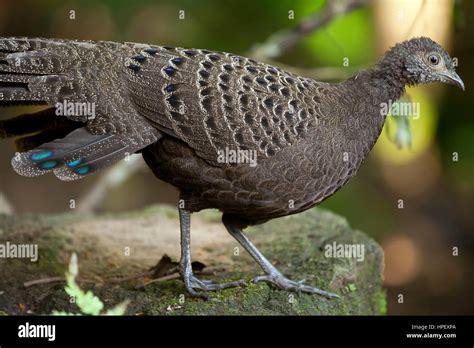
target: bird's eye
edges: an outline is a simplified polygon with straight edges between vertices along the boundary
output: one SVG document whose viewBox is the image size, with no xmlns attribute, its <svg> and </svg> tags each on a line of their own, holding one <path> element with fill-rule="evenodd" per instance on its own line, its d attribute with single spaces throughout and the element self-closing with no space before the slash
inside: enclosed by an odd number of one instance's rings
<svg viewBox="0 0 474 348">
<path fill-rule="evenodd" d="M 439 63 L 440 59 L 439 55 L 435 54 L 430 54 L 428 58 L 428 61 L 433 65 L 437 65 Z"/>
</svg>

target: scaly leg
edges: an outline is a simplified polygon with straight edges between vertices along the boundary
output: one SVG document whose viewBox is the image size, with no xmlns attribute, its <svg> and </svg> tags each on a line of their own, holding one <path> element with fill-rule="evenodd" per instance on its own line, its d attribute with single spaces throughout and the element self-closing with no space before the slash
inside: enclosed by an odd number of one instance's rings
<svg viewBox="0 0 474 348">
<path fill-rule="evenodd" d="M 191 262 L 190 218 L 190 213 L 186 210 L 179 208 L 181 238 L 181 249 L 180 272 L 188 292 L 193 296 L 207 298 L 206 293 L 197 292 L 196 289 L 205 292 L 223 289 L 227 288 L 245 286 L 245 281 L 236 281 L 224 283 L 218 283 L 208 280 L 203 280 L 196 278 L 193 274 Z"/>
<path fill-rule="evenodd" d="M 293 292 L 301 292 L 305 293 L 316 294 L 330 298 L 339 298 L 338 294 L 331 293 L 317 288 L 302 284 L 304 281 L 296 282 L 287 278 L 273 266 L 248 238 L 242 231 L 241 229 L 235 226 L 233 222 L 224 215 L 223 218 L 223 222 L 229 232 L 247 251 L 258 263 L 265 273 L 265 275 L 258 276 L 253 279 L 254 283 L 262 281 L 272 284 L 281 289 Z"/>
</svg>

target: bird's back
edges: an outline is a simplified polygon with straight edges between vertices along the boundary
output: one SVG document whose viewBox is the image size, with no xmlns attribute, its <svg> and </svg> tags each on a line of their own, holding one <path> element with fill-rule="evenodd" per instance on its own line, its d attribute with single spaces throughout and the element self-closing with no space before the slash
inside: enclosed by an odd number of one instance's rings
<svg viewBox="0 0 474 348">
<path fill-rule="evenodd" d="M 212 51 L 153 46 L 153 54 L 140 53 L 135 59 L 131 58 L 130 65 L 133 73 L 130 77 L 130 97 L 140 113 L 165 133 L 184 142 L 194 150 L 198 156 L 217 166 L 221 166 L 217 155 L 219 151 L 228 148 L 234 150 L 255 150 L 260 158 L 270 157 L 282 149 L 292 144 L 309 128 L 317 123 L 320 116 L 319 103 L 312 99 L 325 84 L 291 74 L 269 65 L 236 55 Z"/>
</svg>

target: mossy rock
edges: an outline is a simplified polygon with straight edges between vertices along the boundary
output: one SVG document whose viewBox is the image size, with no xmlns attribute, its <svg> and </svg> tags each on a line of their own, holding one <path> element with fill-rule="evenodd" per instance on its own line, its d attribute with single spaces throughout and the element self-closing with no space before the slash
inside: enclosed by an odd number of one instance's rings
<svg viewBox="0 0 474 348">
<path fill-rule="evenodd" d="M 109 308 L 125 300 L 129 300 L 127 314 L 134 315 L 358 315 L 384 314 L 386 309 L 385 293 L 382 287 L 383 251 L 376 242 L 361 232 L 350 228 L 346 220 L 332 213 L 318 208 L 296 215 L 274 220 L 248 229 L 248 235 L 279 270 L 293 280 L 305 279 L 307 284 L 340 294 L 340 299 L 329 299 L 315 295 L 289 293 L 271 288 L 265 283 L 253 284 L 248 281 L 248 287 L 211 292 L 209 301 L 188 297 L 181 279 L 169 280 L 141 286 L 148 280 L 140 275 L 158 262 L 165 253 L 176 262 L 179 256 L 179 227 L 176 209 L 166 206 L 153 206 L 143 210 L 126 213 L 93 215 L 71 213 L 56 215 L 27 214 L 14 216 L 0 214 L 0 243 L 38 244 L 39 258 L 36 263 L 26 259 L 0 258 L 0 312 L 12 315 L 29 313 L 36 314 L 50 314 L 53 310 L 77 312 L 64 290 L 64 282 L 53 282 L 25 288 L 24 281 L 63 276 L 72 252 L 78 253 L 80 270 L 79 283 L 83 289 L 93 291 Z M 262 272 L 248 254 L 224 231 L 218 212 L 211 210 L 192 215 L 193 259 L 208 266 L 223 267 L 222 271 L 201 277 L 218 281 L 242 279 L 249 280 Z M 365 252 L 363 261 L 348 257 L 330 258 L 325 255 L 325 244 L 339 243 L 364 245 Z M 117 282 L 134 275 L 138 275 L 135 279 Z"/>
</svg>

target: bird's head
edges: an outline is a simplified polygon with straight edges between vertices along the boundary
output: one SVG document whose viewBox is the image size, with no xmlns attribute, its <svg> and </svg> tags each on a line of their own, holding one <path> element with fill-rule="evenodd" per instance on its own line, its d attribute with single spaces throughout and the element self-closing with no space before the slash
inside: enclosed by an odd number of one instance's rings
<svg viewBox="0 0 474 348">
<path fill-rule="evenodd" d="M 379 67 L 383 69 L 389 69 L 392 74 L 399 78 L 407 85 L 414 85 L 435 82 L 445 82 L 456 86 L 464 90 L 464 84 L 462 80 L 455 71 L 453 61 L 447 52 L 436 42 L 425 37 L 411 39 L 398 44 L 390 49 L 379 62 Z"/>
</svg>

